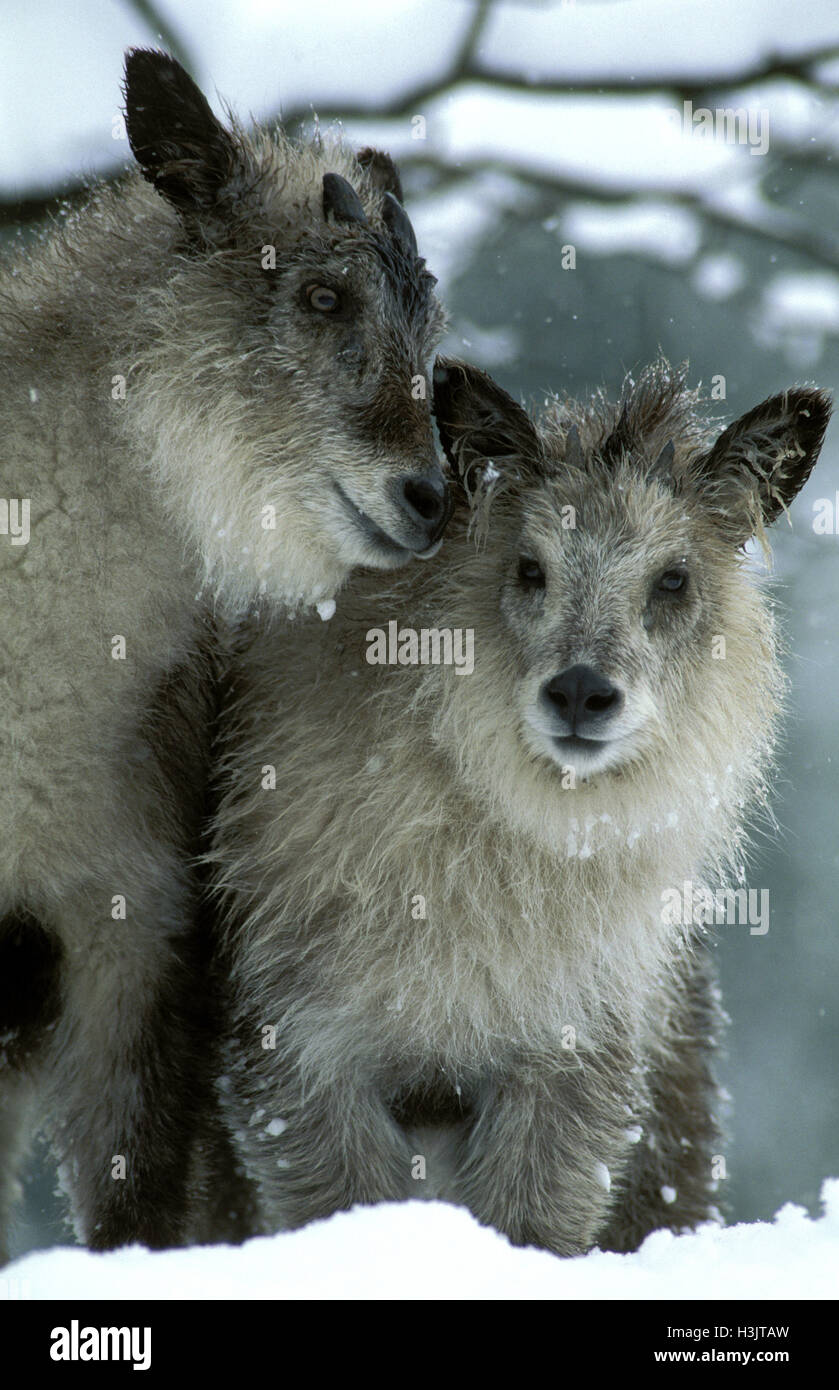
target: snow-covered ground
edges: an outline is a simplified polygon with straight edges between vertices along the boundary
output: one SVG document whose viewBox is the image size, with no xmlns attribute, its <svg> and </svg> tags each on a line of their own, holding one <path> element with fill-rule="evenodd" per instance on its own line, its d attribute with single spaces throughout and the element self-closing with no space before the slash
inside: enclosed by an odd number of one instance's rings
<svg viewBox="0 0 839 1390">
<path fill-rule="evenodd" d="M 771 1223 L 743 1224 L 724 1229 L 711 1225 L 679 1238 L 666 1231 L 655 1232 L 634 1255 L 595 1253 L 566 1261 L 536 1250 L 514 1248 L 498 1233 L 479 1225 L 466 1210 L 441 1203 L 415 1202 L 354 1209 L 295 1232 L 251 1241 L 241 1248 L 209 1247 L 154 1253 L 138 1247 L 101 1255 L 66 1247 L 32 1254 L 9 1266 L 0 1282 L 0 1297 L 46 1299 L 408 1299 L 412 1300 L 553 1299 L 833 1299 L 839 1295 L 839 1178 L 822 1185 L 823 1216 L 812 1221 L 801 1207 L 786 1204 Z"/>
</svg>

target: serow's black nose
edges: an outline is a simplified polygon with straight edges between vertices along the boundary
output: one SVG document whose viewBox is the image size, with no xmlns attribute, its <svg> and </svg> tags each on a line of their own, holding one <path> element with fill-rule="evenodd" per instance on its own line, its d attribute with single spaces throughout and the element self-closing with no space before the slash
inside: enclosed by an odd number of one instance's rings
<svg viewBox="0 0 839 1390">
<path fill-rule="evenodd" d="M 607 723 L 622 709 L 624 697 L 620 688 L 593 668 L 583 664 L 575 664 L 547 681 L 542 688 L 542 698 L 549 707 L 561 734 L 597 737 L 605 736 Z"/>
<path fill-rule="evenodd" d="M 432 473 L 407 475 L 396 483 L 396 501 L 405 516 L 419 533 L 424 547 L 433 544 L 442 533 L 449 518 L 450 512 L 448 486 L 440 470 Z"/>
</svg>

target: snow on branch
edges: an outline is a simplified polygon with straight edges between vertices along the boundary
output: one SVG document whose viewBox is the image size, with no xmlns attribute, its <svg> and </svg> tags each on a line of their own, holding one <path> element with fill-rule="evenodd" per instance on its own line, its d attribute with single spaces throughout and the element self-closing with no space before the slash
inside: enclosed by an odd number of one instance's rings
<svg viewBox="0 0 839 1390">
<path fill-rule="evenodd" d="M 839 140 L 831 145 L 830 128 L 839 129 L 839 43 L 814 43 L 797 51 L 768 50 L 733 62 L 721 53 L 719 67 L 680 67 L 641 76 L 607 70 L 551 74 L 551 45 L 543 53 L 528 28 L 533 13 L 525 7 L 515 33 L 529 37 L 515 62 L 498 61 L 507 48 L 492 26 L 499 14 L 509 19 L 511 1 L 475 0 L 461 33 L 437 70 L 388 97 L 371 95 L 337 104 L 330 98 L 290 106 L 275 115 L 291 133 L 315 120 L 322 127 L 339 121 L 355 136 L 357 126 L 374 125 L 382 143 L 392 141 L 411 188 L 432 194 L 489 173 L 510 178 L 539 194 L 565 199 L 577 198 L 630 207 L 640 198 L 657 197 L 696 216 L 707 227 L 751 235 L 766 244 L 791 250 L 825 268 L 839 268 L 839 236 L 779 201 L 776 190 L 781 173 L 786 184 L 811 172 L 833 179 L 839 165 Z M 512 102 L 525 103 L 518 124 L 533 115 L 533 98 L 545 100 L 544 116 L 536 109 L 537 124 L 558 120 L 557 101 L 575 99 L 591 103 L 589 111 L 633 130 L 631 111 L 614 112 L 608 103 L 656 101 L 669 107 L 690 103 L 695 108 L 739 107 L 754 102 L 772 106 L 771 84 L 781 84 L 781 105 L 790 93 L 809 106 L 803 133 L 773 126 L 770 149 L 763 159 L 748 159 L 749 150 L 728 150 L 737 157 L 724 180 L 712 177 L 686 188 L 683 180 L 662 173 L 651 146 L 647 175 L 634 168 L 603 175 L 603 140 L 592 142 L 590 158 L 569 170 L 562 140 L 557 139 L 554 164 L 528 158 L 524 142 L 503 141 L 453 150 L 431 134 L 421 150 L 404 142 L 404 132 L 418 113 L 464 112 L 466 100 L 494 102 L 504 120 Z M 28 224 L 61 214 L 87 197 L 89 180 L 77 179 L 53 190 L 24 197 L 0 196 L 0 225 Z M 180 35 L 170 30 L 153 0 L 130 0 L 130 5 L 190 67 Z M 566 68 L 574 65 L 574 46 L 561 50 Z M 116 179 L 123 169 L 109 168 L 103 173 L 106 180 Z M 580 141 L 585 141 L 587 116 L 580 114 Z M 580 39 L 585 18 L 577 12 L 576 39 Z M 638 128 L 638 144 L 644 150 L 644 131 Z"/>
</svg>

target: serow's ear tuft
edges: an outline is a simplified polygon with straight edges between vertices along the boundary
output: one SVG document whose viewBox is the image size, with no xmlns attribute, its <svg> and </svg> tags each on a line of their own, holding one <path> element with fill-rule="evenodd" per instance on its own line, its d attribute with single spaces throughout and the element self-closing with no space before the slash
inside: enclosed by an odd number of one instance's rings
<svg viewBox="0 0 839 1390">
<path fill-rule="evenodd" d="M 404 203 L 402 184 L 398 169 L 391 156 L 382 151 L 367 147 L 358 152 L 356 159 L 360 166 L 366 170 L 375 189 L 382 193 L 390 193 L 400 204 Z"/>
<path fill-rule="evenodd" d="M 438 358 L 435 363 L 433 377 L 434 412 L 443 448 L 455 474 L 470 492 L 473 486 L 474 472 L 493 464 L 500 472 L 513 471 L 522 475 L 539 473 L 542 456 L 541 444 L 536 430 L 525 410 L 484 371 L 456 359 Z"/>
<path fill-rule="evenodd" d="M 167 54 L 156 50 L 132 49 L 126 54 L 124 87 L 127 132 L 131 148 L 145 178 L 184 216 L 209 211 L 216 205 L 221 189 L 231 179 L 237 163 L 237 148 L 230 133 L 217 120 L 203 94 L 181 65 Z"/>
<path fill-rule="evenodd" d="M 729 425 L 709 451 L 698 459 L 691 468 L 694 485 L 718 521 L 739 544 L 748 539 L 762 525 L 771 524 L 785 511 L 806 482 L 818 458 L 832 408 L 831 395 L 814 387 L 793 388 L 771 397 Z"/>
</svg>

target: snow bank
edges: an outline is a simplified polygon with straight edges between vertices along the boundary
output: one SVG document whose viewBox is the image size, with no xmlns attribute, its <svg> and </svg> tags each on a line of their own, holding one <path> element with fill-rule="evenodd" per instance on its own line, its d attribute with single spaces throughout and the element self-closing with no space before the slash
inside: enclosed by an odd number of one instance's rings
<svg viewBox="0 0 839 1390">
<path fill-rule="evenodd" d="M 828 1299 L 839 1294 L 839 1178 L 823 1183 L 823 1217 L 812 1221 L 804 1209 L 788 1203 L 772 1222 L 721 1228 L 711 1225 L 679 1238 L 664 1230 L 651 1235 L 638 1253 L 623 1256 L 598 1252 L 566 1261 L 536 1250 L 512 1248 L 500 1234 L 479 1225 L 466 1210 L 439 1203 L 415 1202 L 354 1209 L 295 1232 L 251 1241 L 241 1248 L 211 1247 L 156 1253 L 137 1247 L 107 1254 L 62 1248 L 25 1256 L 7 1269 L 7 1296 L 41 1299 L 128 1298 L 169 1299 L 621 1299 Z"/>
</svg>

